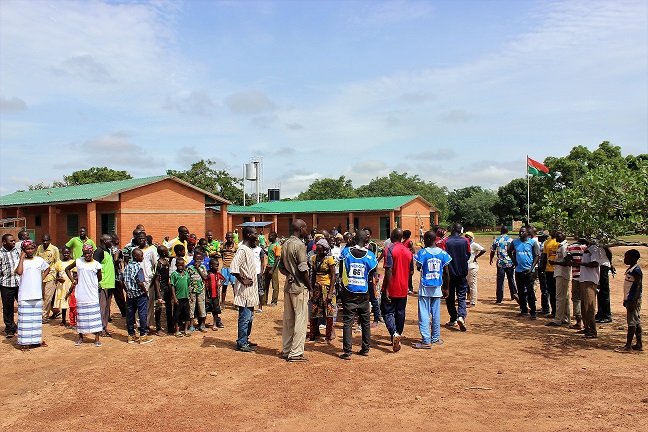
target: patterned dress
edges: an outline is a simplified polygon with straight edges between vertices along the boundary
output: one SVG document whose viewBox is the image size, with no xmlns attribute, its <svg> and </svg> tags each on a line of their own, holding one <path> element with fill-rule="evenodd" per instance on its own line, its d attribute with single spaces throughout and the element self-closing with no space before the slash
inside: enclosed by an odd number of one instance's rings
<svg viewBox="0 0 648 432">
<path fill-rule="evenodd" d="M 331 268 L 335 269 L 336 265 L 335 258 L 331 255 L 322 258 L 314 254 L 311 258 L 311 268 L 313 269 L 315 281 L 311 294 L 311 306 L 312 318 L 323 318 L 321 317 L 332 318 L 336 316 L 336 300 L 335 289 L 333 286 L 332 299 L 331 303 L 325 300 L 331 289 L 330 270 Z"/>
</svg>

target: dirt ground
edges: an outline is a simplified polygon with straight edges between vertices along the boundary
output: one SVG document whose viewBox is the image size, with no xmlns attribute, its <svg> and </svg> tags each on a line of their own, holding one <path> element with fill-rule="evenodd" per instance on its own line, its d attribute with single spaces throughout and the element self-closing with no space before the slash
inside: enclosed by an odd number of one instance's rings
<svg viewBox="0 0 648 432">
<path fill-rule="evenodd" d="M 114 336 L 97 349 L 90 343 L 75 349 L 73 332 L 56 325 L 44 325 L 44 335 L 49 347 L 23 352 L 15 348 L 15 339 L 0 342 L 0 429 L 13 431 L 46 430 L 122 431 L 127 430 L 342 431 L 375 430 L 612 431 L 646 431 L 648 426 L 648 353 L 618 354 L 614 351 L 625 339 L 625 311 L 621 306 L 623 273 L 622 248 L 615 248 L 615 264 L 620 273 L 611 282 L 614 323 L 599 326 L 599 339 L 587 340 L 567 329 L 546 327 L 547 318 L 532 321 L 517 317 L 514 302 L 495 305 L 495 267 L 488 265 L 487 254 L 481 259 L 478 306 L 469 309 L 466 333 L 442 328 L 443 346 L 421 351 L 408 347 L 418 336 L 416 297 L 408 299 L 404 348 L 393 354 L 385 326 L 372 330 L 372 349 L 369 357 L 354 356 L 350 362 L 336 358 L 341 351 L 341 323 L 336 326 L 337 338 L 331 347 L 323 343 L 306 343 L 307 363 L 288 363 L 279 358 L 283 303 L 255 315 L 252 339 L 260 345 L 256 353 L 235 352 L 236 311 L 228 307 L 224 313 L 225 329 L 196 334 L 190 338 L 156 337 L 154 343 L 142 346 L 126 344 L 125 320 L 113 313 Z M 354 337 L 354 351 L 359 347 L 359 333 Z M 488 247 L 490 238 L 479 238 L 481 244 Z M 442 323 L 449 318 L 442 306 Z M 642 256 L 648 256 L 648 248 L 641 248 Z"/>
</svg>

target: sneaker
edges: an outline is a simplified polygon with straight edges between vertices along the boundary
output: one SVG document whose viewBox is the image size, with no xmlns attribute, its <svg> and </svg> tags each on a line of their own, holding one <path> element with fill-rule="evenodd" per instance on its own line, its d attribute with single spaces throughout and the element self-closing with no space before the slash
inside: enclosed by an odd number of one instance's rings
<svg viewBox="0 0 648 432">
<path fill-rule="evenodd" d="M 401 347 L 401 342 L 400 344 L 401 337 L 398 333 L 394 333 L 392 340 L 393 352 L 397 352 L 400 351 Z"/>
<path fill-rule="evenodd" d="M 457 325 L 457 321 L 450 321 L 446 323 L 445 326 L 449 328 L 453 328 Z"/>
<path fill-rule="evenodd" d="M 254 352 L 255 350 L 256 349 L 248 344 L 247 345 L 239 346 L 237 346 L 237 350 L 243 352 Z"/>
<path fill-rule="evenodd" d="M 356 353 L 359 355 L 364 356 L 368 356 L 369 354 L 369 349 L 363 350 L 365 349 L 362 349 Z"/>
<path fill-rule="evenodd" d="M 432 345 L 427 343 L 417 342 L 413 342 L 412 344 L 412 348 L 417 349 L 431 349 Z"/>
<path fill-rule="evenodd" d="M 220 321 L 219 321 L 216 323 L 216 327 L 219 328 L 224 328 L 224 326 L 222 322 Z"/>
<path fill-rule="evenodd" d="M 466 327 L 464 318 L 462 317 L 458 317 L 457 322 L 461 331 L 464 332 L 466 331 Z"/>
<path fill-rule="evenodd" d="M 350 360 L 352 356 L 352 353 L 346 353 L 346 352 L 340 355 L 339 354 L 339 358 L 345 360 Z"/>
<path fill-rule="evenodd" d="M 290 362 L 306 362 L 309 360 L 303 355 L 297 355 L 299 356 L 289 357 L 288 356 L 287 361 Z"/>
<path fill-rule="evenodd" d="M 140 336 L 139 340 L 139 344 L 147 344 L 153 342 L 153 340 L 150 336 L 146 335 L 142 335 L 144 336 Z"/>
<path fill-rule="evenodd" d="M 263 313 L 263 309 L 261 308 L 260 308 L 255 312 L 259 313 Z"/>
<path fill-rule="evenodd" d="M 135 335 L 129 335 L 128 338 L 127 343 L 132 344 L 137 342 L 137 339 Z"/>
</svg>

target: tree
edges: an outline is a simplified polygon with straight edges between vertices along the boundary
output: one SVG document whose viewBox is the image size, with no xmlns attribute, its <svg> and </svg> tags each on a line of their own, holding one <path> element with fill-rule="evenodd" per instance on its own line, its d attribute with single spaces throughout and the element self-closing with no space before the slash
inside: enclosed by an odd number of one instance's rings
<svg viewBox="0 0 648 432">
<path fill-rule="evenodd" d="M 338 179 L 330 178 L 326 178 L 318 179 L 311 183 L 306 191 L 302 192 L 297 196 L 296 200 L 311 200 L 328 199 L 351 198 L 358 196 L 353 188 L 352 181 L 344 176 L 340 176 Z"/>
<path fill-rule="evenodd" d="M 448 194 L 449 221 L 460 222 L 466 227 L 474 228 L 491 227 L 495 225 L 496 219 L 492 209 L 495 204 L 498 200 L 497 194 L 490 190 L 484 189 L 479 186 L 470 186 L 465 188 L 454 190 Z"/>
<path fill-rule="evenodd" d="M 84 170 L 79 170 L 74 172 L 68 176 L 64 176 L 64 186 L 79 185 L 93 183 L 99 183 L 130 179 L 133 177 L 127 172 L 114 170 L 107 167 L 94 167 Z"/>
<path fill-rule="evenodd" d="M 361 186 L 355 190 L 359 197 L 386 196 L 415 195 L 420 195 L 438 209 L 440 213 L 440 220 L 445 221 L 448 215 L 447 188 L 438 186 L 432 182 L 425 182 L 417 175 L 410 176 L 406 173 L 399 173 L 392 171 L 388 176 L 378 177 L 372 180 L 369 184 Z"/>
<path fill-rule="evenodd" d="M 206 160 L 201 160 L 192 164 L 189 170 L 183 171 L 167 170 L 167 175 L 174 176 L 195 186 L 220 196 L 237 205 L 242 205 L 243 182 L 242 178 L 234 177 L 227 170 L 215 168 L 216 162 L 208 159 Z"/>
</svg>

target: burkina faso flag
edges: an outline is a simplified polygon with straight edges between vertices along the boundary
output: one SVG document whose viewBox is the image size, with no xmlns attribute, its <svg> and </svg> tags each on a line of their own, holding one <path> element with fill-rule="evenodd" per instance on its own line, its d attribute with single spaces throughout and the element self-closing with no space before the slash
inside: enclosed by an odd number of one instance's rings
<svg viewBox="0 0 648 432">
<path fill-rule="evenodd" d="M 549 168 L 541 162 L 536 161 L 532 159 L 527 156 L 527 168 L 528 174 L 535 176 L 549 176 Z"/>
</svg>

